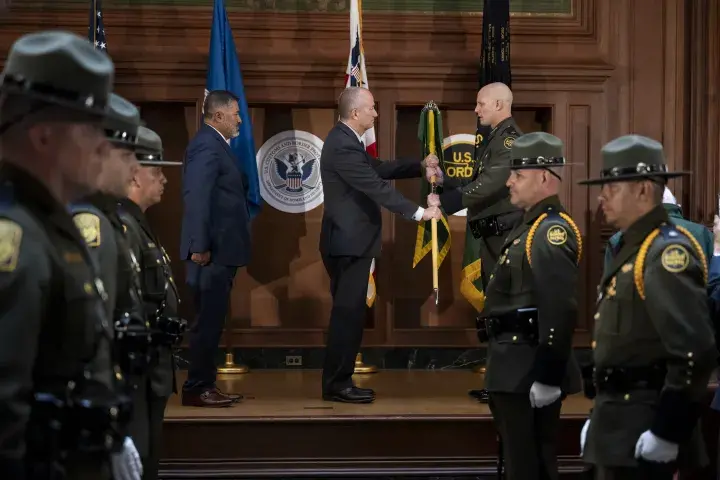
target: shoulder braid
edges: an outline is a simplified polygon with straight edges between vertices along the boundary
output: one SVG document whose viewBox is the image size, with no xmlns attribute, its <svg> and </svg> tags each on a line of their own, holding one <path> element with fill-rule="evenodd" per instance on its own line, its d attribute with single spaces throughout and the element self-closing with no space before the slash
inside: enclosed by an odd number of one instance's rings
<svg viewBox="0 0 720 480">
<path fill-rule="evenodd" d="M 633 273 L 635 286 L 642 300 L 646 299 L 644 287 L 644 270 L 645 262 L 649 249 L 654 241 L 661 232 L 659 227 L 650 233 L 642 243 L 637 255 Z M 684 227 L 677 225 L 672 225 L 675 229 L 683 234 L 687 237 L 696 253 L 698 254 L 702 262 L 702 267 L 704 282 L 707 286 L 708 278 L 708 273 L 707 260 L 700 245 L 692 234 Z"/>
<path fill-rule="evenodd" d="M 550 215 L 547 213 L 542 213 L 533 224 L 530 229 L 526 240 L 525 249 L 529 264 L 532 268 L 532 245 L 535 235 L 543 220 L 544 220 Z M 582 238 L 579 229 L 570 216 L 563 212 L 556 213 L 564 220 L 566 221 L 571 228 L 576 238 L 578 251 L 577 255 L 576 264 L 580 263 L 582 252 Z"/>
</svg>

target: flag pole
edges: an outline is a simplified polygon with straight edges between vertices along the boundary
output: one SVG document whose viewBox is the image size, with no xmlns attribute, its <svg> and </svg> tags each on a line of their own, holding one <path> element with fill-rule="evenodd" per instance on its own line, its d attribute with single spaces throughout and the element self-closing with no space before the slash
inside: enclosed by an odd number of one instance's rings
<svg viewBox="0 0 720 480">
<path fill-rule="evenodd" d="M 231 330 L 229 327 L 229 321 L 231 317 L 231 302 L 229 298 L 225 323 L 224 333 L 226 350 L 225 359 L 223 366 L 217 368 L 217 374 L 244 374 L 249 373 L 249 366 L 234 363 L 234 357 Z"/>
<path fill-rule="evenodd" d="M 431 219 L 431 226 L 432 278 L 435 303 L 437 307 L 439 300 L 438 260 L 437 219 Z M 436 154 L 435 124 L 434 112 L 437 107 L 432 99 L 425 107 L 428 111 L 428 146 L 429 154 Z M 437 181 L 436 176 L 432 175 L 430 181 L 432 194 L 436 194 Z"/>
</svg>

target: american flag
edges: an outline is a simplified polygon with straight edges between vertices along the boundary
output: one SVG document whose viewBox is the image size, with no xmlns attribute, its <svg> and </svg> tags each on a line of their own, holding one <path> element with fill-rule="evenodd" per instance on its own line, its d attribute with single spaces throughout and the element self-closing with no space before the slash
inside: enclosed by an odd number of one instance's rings
<svg viewBox="0 0 720 480">
<path fill-rule="evenodd" d="M 368 89 L 368 84 L 364 53 L 362 42 L 362 19 L 361 0 L 351 0 L 350 17 L 350 52 L 346 72 L 345 87 L 360 87 Z M 367 292 L 366 297 L 366 306 L 372 307 L 376 299 L 375 266 L 375 259 L 373 259 L 370 267 Z M 371 157 L 377 158 L 377 147 L 374 127 L 365 132 L 363 136 L 363 140 L 366 150 Z"/>
<path fill-rule="evenodd" d="M 367 89 L 368 85 L 367 74 L 365 64 L 365 58 L 362 43 L 362 19 L 361 0 L 351 0 L 350 17 L 350 52 L 346 71 L 345 88 L 350 87 L 359 86 Z M 365 132 L 363 139 L 367 152 L 373 157 L 377 158 L 377 149 L 374 127 Z"/>
<path fill-rule="evenodd" d="M 88 37 L 89 41 L 94 44 L 95 48 L 107 52 L 107 43 L 105 33 L 102 9 L 102 0 L 90 0 L 90 9 L 89 18 Z"/>
</svg>

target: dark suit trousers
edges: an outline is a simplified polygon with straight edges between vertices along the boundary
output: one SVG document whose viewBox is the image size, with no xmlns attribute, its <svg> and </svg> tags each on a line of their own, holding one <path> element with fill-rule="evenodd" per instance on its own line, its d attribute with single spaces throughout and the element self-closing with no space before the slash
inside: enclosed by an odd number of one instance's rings
<svg viewBox="0 0 720 480">
<path fill-rule="evenodd" d="M 134 409 L 129 431 L 135 445 L 141 458 L 143 469 L 143 480 L 154 480 L 158 478 L 158 468 L 162 443 L 162 429 L 165 409 L 169 398 L 165 396 L 159 396 L 154 393 L 150 385 L 150 381 L 146 380 L 139 383 L 138 388 L 134 391 L 132 396 Z"/>
<path fill-rule="evenodd" d="M 330 319 L 323 371 L 322 388 L 325 393 L 336 392 L 352 386 L 352 376 L 354 371 L 355 359 L 361 345 L 366 313 L 366 298 L 370 267 L 372 259 L 367 258 L 343 256 L 339 257 L 323 256 L 323 262 L 330 279 L 333 304 Z"/>
<path fill-rule="evenodd" d="M 190 363 L 187 380 L 183 386 L 183 391 L 204 391 L 215 387 L 215 383 L 217 370 L 215 361 L 215 357 L 221 336 L 228 309 L 230 294 L 237 267 L 219 265 L 210 263 L 202 268 L 194 264 L 187 265 L 188 283 L 194 290 L 195 309 L 196 313 L 195 322 L 190 330 L 189 343 L 189 351 Z"/>
<path fill-rule="evenodd" d="M 490 407 L 495 425 L 502 439 L 505 464 L 506 480 L 558 480 L 557 449 L 557 437 L 560 424 L 559 420 L 561 405 L 559 400 L 548 406 L 537 409 L 531 407 L 528 393 L 512 393 L 490 392 Z"/>
</svg>

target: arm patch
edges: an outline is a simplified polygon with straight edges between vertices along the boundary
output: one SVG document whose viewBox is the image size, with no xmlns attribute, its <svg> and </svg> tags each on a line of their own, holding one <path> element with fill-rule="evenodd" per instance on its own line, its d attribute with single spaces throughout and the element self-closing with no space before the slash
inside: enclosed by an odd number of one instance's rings
<svg viewBox="0 0 720 480">
<path fill-rule="evenodd" d="M 678 244 L 672 244 L 665 247 L 661 255 L 661 262 L 664 269 L 672 273 L 681 273 L 688 267 L 690 260 L 690 253 L 685 246 Z M 638 252 L 634 268 L 634 279 L 636 288 L 641 298 L 645 301 L 644 278 L 644 271 L 645 261 L 649 250 L 653 242 L 661 232 L 660 228 L 652 231 L 643 242 Z M 708 272 L 707 261 L 700 245 L 695 238 L 688 230 L 675 224 L 674 228 L 685 236 L 693 246 L 693 249 L 699 257 L 702 268 L 704 281 L 707 286 L 708 280 Z"/>
<path fill-rule="evenodd" d="M 8 219 L 0 219 L 0 272 L 13 272 L 17 267 L 23 233 L 22 227 L 17 223 Z"/>
<path fill-rule="evenodd" d="M 561 225 L 554 225 L 546 232 L 546 241 L 551 244 L 557 246 L 564 245 L 568 239 L 568 229 Z M 532 246 L 535 235 L 543 220 L 548 217 L 548 213 L 542 213 L 531 227 L 528 233 L 525 246 L 526 254 L 530 266 L 532 267 Z M 563 212 L 556 213 L 569 225 L 572 230 L 577 242 L 577 248 L 578 250 L 576 263 L 579 264 L 582 252 L 582 238 L 579 229 L 570 216 Z"/>
<path fill-rule="evenodd" d="M 101 244 L 100 220 L 98 216 L 92 213 L 83 212 L 74 215 L 73 219 L 76 226 L 86 242 L 87 246 L 92 248 L 100 246 Z"/>
</svg>

